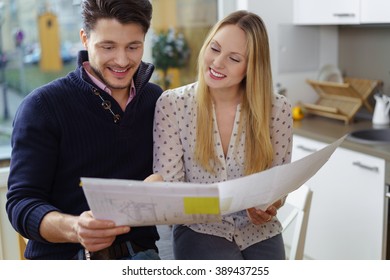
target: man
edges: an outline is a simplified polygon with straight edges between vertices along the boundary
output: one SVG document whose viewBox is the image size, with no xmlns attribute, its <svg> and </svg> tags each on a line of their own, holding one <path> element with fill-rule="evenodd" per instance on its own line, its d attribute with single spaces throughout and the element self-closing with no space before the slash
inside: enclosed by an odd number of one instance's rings
<svg viewBox="0 0 390 280">
<path fill-rule="evenodd" d="M 152 153 L 153 145 L 152 132 L 155 102 L 162 92 L 160 87 L 149 82 L 155 66 L 142 62 L 145 35 L 150 26 L 152 7 L 148 0 L 83 0 L 82 5 L 83 27 L 79 34 L 86 50 L 79 52 L 77 69 L 66 76 L 41 87 L 29 94 L 21 104 L 15 117 L 12 139 L 12 152 L 6 209 L 12 225 L 20 234 L 29 239 L 25 253 L 26 259 L 155 259 L 159 259 L 156 244 L 159 237 L 156 227 L 141 227 L 115 226 L 114 222 L 94 219 L 80 185 L 80 177 L 97 177 L 142 180 L 152 173 Z"/>
</svg>

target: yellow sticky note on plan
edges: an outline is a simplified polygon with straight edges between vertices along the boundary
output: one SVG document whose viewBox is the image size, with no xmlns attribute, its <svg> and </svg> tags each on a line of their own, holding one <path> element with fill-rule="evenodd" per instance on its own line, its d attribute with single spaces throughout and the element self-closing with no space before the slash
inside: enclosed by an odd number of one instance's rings
<svg viewBox="0 0 390 280">
<path fill-rule="evenodd" d="M 185 197 L 183 198 L 184 204 L 184 213 L 187 214 L 209 214 L 216 215 L 220 214 L 219 199 L 218 197 Z"/>
</svg>

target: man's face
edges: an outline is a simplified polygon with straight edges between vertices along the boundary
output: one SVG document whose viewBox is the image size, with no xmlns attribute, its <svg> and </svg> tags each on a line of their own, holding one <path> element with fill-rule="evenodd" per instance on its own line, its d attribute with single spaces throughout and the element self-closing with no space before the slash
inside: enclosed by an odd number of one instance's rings
<svg viewBox="0 0 390 280">
<path fill-rule="evenodd" d="M 124 25 L 114 19 L 99 19 L 94 29 L 90 31 L 89 38 L 83 29 L 80 33 L 82 42 L 88 52 L 89 62 L 92 69 L 91 74 L 103 82 L 111 89 L 113 93 L 125 90 L 128 91 L 133 76 L 140 64 L 143 55 L 145 34 L 141 26 L 133 23 Z"/>
</svg>

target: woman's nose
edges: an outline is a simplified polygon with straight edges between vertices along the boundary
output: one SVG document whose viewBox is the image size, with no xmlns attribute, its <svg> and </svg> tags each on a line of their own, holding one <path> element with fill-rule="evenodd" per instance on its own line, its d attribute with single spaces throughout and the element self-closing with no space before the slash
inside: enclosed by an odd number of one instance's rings
<svg viewBox="0 0 390 280">
<path fill-rule="evenodd" d="M 215 67 L 222 68 L 224 65 L 224 57 L 221 55 L 219 55 L 215 57 L 213 63 Z"/>
</svg>

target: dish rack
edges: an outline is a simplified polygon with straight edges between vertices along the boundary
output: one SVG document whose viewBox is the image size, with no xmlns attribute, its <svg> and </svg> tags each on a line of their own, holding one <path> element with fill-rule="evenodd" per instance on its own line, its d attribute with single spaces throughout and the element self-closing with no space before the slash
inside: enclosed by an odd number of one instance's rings
<svg viewBox="0 0 390 280">
<path fill-rule="evenodd" d="M 363 106 L 370 112 L 373 112 L 373 107 L 370 103 L 369 99 L 383 84 L 383 82 L 379 80 L 375 80 L 361 79 L 349 77 L 345 77 L 342 83 L 328 82 L 324 81 L 306 80 L 306 81 L 316 92 L 320 96 L 314 104 L 304 103 L 302 105 L 308 113 L 331 118 L 342 120 L 347 124 L 353 121 L 355 115 L 359 109 Z"/>
</svg>

